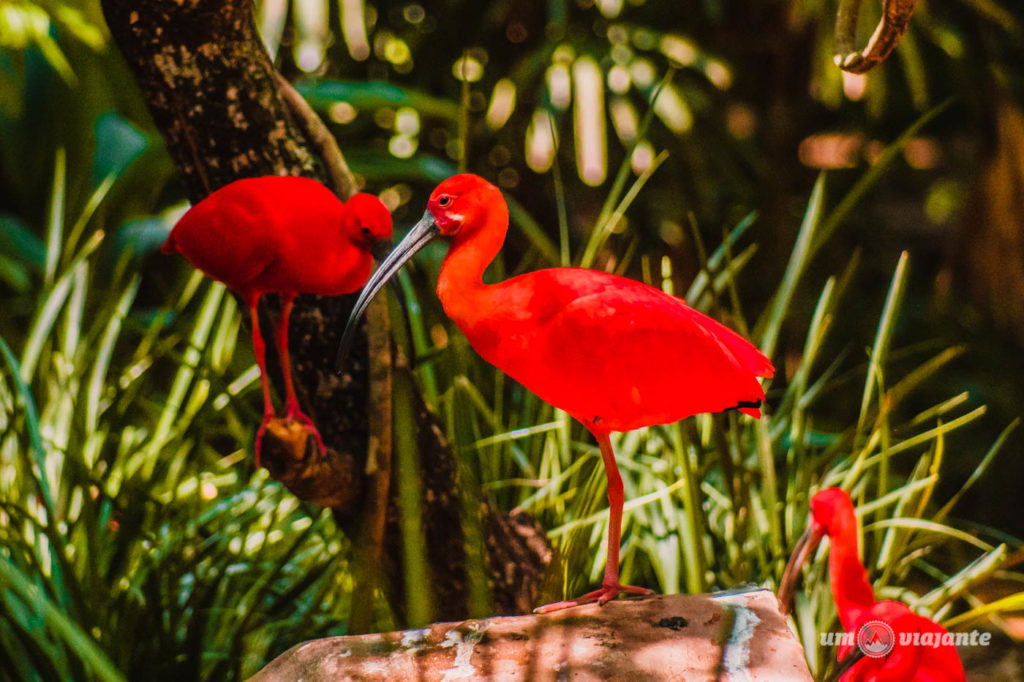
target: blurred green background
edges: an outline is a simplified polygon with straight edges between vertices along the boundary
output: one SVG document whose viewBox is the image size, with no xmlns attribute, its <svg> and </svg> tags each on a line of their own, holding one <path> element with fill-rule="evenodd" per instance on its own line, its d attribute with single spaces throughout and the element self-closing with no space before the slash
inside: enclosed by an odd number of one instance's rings
<svg viewBox="0 0 1024 682">
<path fill-rule="evenodd" d="M 896 53 L 867 77 L 845 76 L 831 63 L 835 2 L 618 1 L 406 2 L 264 0 L 256 5 L 262 35 L 277 65 L 329 124 L 357 177 L 392 208 L 398 233 L 419 217 L 432 186 L 461 167 L 493 180 L 513 202 L 513 226 L 493 278 L 563 263 L 617 271 L 673 292 L 752 337 L 777 364 L 766 421 L 711 416 L 625 435 L 617 443 L 630 500 L 622 579 L 666 591 L 699 591 L 777 579 L 789 545 L 805 524 L 808 490 L 842 482 L 862 504 L 867 560 L 878 589 L 953 623 L 1014 632 L 1012 622 L 976 610 L 1002 596 L 1017 595 L 998 612 L 1020 608 L 1021 577 L 1013 571 L 1024 523 L 1015 506 L 1024 466 L 1018 420 L 1024 400 L 1024 59 L 1021 11 L 1017 3 L 975 0 L 920 4 Z M 343 631 L 351 592 L 350 547 L 324 511 L 298 502 L 251 464 L 252 435 L 260 415 L 257 375 L 233 297 L 156 249 L 185 205 L 175 172 L 95 2 L 0 4 L 0 528 L 0 678 L 244 677 L 297 641 Z M 439 309 L 431 288 L 445 247 L 435 244 L 405 281 L 420 355 L 444 348 L 416 370 L 426 397 L 442 417 L 470 480 L 506 508 L 521 506 L 537 516 L 561 550 L 571 593 L 599 576 L 604 474 L 584 431 L 479 360 Z M 820 571 L 797 612 L 813 667 L 834 658 L 813 645 L 813 633 L 834 621 Z M 864 7 L 862 34 L 870 34 L 879 8 Z M 379 602 L 376 627 L 400 626 Z"/>
</svg>

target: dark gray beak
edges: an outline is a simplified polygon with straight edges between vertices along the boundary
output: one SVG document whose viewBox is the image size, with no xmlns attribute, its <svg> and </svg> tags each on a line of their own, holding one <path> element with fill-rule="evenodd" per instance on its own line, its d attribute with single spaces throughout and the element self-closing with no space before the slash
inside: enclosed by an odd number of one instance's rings
<svg viewBox="0 0 1024 682">
<path fill-rule="evenodd" d="M 370 251 L 373 258 L 377 263 L 382 263 L 388 256 L 392 248 L 392 244 L 391 240 L 383 240 L 375 242 L 370 248 Z M 403 313 L 408 321 L 409 317 L 406 308 L 404 296 L 398 280 L 392 279 L 389 282 L 393 292 L 398 299 L 401 305 Z"/>
<path fill-rule="evenodd" d="M 336 371 L 340 373 L 344 361 L 350 348 L 359 320 L 374 297 L 415 254 L 441 233 L 431 214 L 428 210 L 402 240 L 386 257 L 365 285 L 349 317 L 340 343 L 336 360 Z"/>
<path fill-rule="evenodd" d="M 839 661 L 837 666 L 829 676 L 825 682 L 837 682 L 859 662 L 867 655 L 859 646 L 853 649 L 847 656 Z"/>
</svg>

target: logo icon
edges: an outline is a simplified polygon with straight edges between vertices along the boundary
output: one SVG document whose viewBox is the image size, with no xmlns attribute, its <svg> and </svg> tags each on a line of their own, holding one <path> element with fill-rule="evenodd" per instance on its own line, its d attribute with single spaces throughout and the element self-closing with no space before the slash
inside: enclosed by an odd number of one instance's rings
<svg viewBox="0 0 1024 682">
<path fill-rule="evenodd" d="M 893 629 L 887 624 L 881 621 L 874 620 L 866 623 L 858 630 L 856 641 L 860 650 L 868 657 L 879 658 L 887 656 L 892 650 L 895 644 L 895 637 Z"/>
</svg>

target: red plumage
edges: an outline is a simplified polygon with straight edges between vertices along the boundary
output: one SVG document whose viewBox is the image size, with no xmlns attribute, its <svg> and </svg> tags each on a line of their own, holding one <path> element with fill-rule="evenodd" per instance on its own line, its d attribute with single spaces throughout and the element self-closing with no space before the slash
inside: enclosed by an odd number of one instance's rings
<svg viewBox="0 0 1024 682">
<path fill-rule="evenodd" d="M 275 336 L 284 376 L 286 418 L 301 422 L 314 434 L 323 453 L 323 443 L 311 419 L 301 411 L 292 383 L 287 345 L 288 320 L 295 296 L 300 293 L 334 296 L 352 292 L 362 286 L 370 274 L 373 246 L 390 240 L 392 229 L 390 214 L 377 197 L 359 193 L 344 203 L 318 181 L 302 177 L 270 176 L 238 180 L 216 190 L 185 213 L 172 230 L 162 249 L 164 253 L 180 252 L 195 267 L 240 294 L 251 315 L 254 348 L 261 373 L 265 412 L 256 436 L 256 462 L 258 467 L 262 435 L 274 414 L 265 367 L 265 345 L 259 329 L 257 309 L 259 297 L 269 292 L 281 295 L 282 309 Z"/>
<path fill-rule="evenodd" d="M 674 422 L 694 414 L 726 410 L 742 403 L 759 403 L 765 397 L 757 376 L 772 376 L 772 365 L 747 340 L 672 296 L 640 282 L 597 271 L 574 268 L 555 268 L 529 273 L 483 289 L 480 297 L 486 300 L 487 319 L 464 321 L 468 340 L 481 355 L 548 402 L 584 423 L 597 424 L 610 431 L 627 431 L 649 425 Z M 527 317 L 518 313 L 525 308 L 532 313 Z M 757 408 L 743 408 L 759 417 Z"/>
<path fill-rule="evenodd" d="M 966 676 L 954 646 L 915 646 L 908 637 L 916 633 L 931 633 L 931 638 L 947 635 L 947 631 L 932 620 L 914 613 L 904 604 L 894 601 L 876 601 L 866 570 L 859 558 L 857 524 L 854 508 L 848 493 L 837 487 L 817 492 L 811 500 L 812 517 L 807 531 L 798 541 L 780 584 L 779 599 L 784 609 L 788 609 L 799 569 L 811 556 L 823 537 L 829 536 L 829 569 L 832 595 L 843 627 L 847 632 L 858 633 L 867 626 L 880 622 L 891 628 L 893 649 L 884 656 L 867 655 L 851 667 L 842 677 L 843 682 L 963 682 Z M 853 646 L 842 646 L 839 652 L 840 662 L 855 653 Z"/>
<path fill-rule="evenodd" d="M 749 341 L 680 300 L 644 283 L 598 271 L 578 268 L 552 268 L 524 274 L 493 285 L 482 284 L 482 272 L 499 250 L 507 229 L 508 209 L 498 188 L 475 176 L 452 177 L 436 188 L 428 205 L 441 231 L 453 235 L 452 246 L 439 275 L 438 294 L 445 309 L 480 355 L 547 401 L 588 425 L 599 425 L 601 430 L 626 431 L 654 424 L 669 423 L 697 413 L 721 411 L 739 406 L 754 417 L 764 394 L 757 377 L 772 377 L 773 365 Z M 440 196 L 457 196 L 449 209 L 438 205 Z"/>
<path fill-rule="evenodd" d="M 364 284 L 370 273 L 372 261 L 370 250 L 375 243 L 391 238 L 391 219 L 386 207 L 373 195 L 358 194 L 345 203 L 319 182 L 308 178 L 287 176 L 268 176 L 238 180 L 219 189 L 192 207 L 173 228 L 163 248 L 164 253 L 180 252 L 197 268 L 212 278 L 221 281 L 244 298 L 265 293 L 308 293 L 331 296 L 354 292 Z"/>
<path fill-rule="evenodd" d="M 618 561 L 623 489 L 608 433 L 675 421 L 693 414 L 737 408 L 757 418 L 764 394 L 757 377 L 772 377 L 772 364 L 754 346 L 734 332 L 677 299 L 645 284 L 597 271 L 575 268 L 553 268 L 525 274 L 494 285 L 483 284 L 483 272 L 502 247 L 508 224 L 508 210 L 500 190 L 478 176 L 465 174 L 446 179 L 432 192 L 426 214 L 371 278 L 353 312 L 345 338 L 368 299 L 421 247 L 438 234 L 451 237 L 451 245 L 438 277 L 437 293 L 446 312 L 482 356 L 545 400 L 582 421 L 598 440 L 607 472 L 610 508 L 608 560 L 602 588 L 577 600 L 542 607 L 544 611 L 590 601 L 603 602 L 621 593 L 647 594 L 648 590 L 619 584 Z"/>
</svg>

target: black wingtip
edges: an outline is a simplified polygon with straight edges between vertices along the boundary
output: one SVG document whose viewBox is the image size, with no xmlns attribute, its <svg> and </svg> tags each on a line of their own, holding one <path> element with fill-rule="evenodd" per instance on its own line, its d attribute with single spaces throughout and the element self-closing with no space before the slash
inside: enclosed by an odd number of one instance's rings
<svg viewBox="0 0 1024 682">
<path fill-rule="evenodd" d="M 724 410 L 725 411 L 745 409 L 758 409 L 763 405 L 763 401 L 759 399 L 754 401 L 740 401 L 735 405 Z"/>
</svg>

